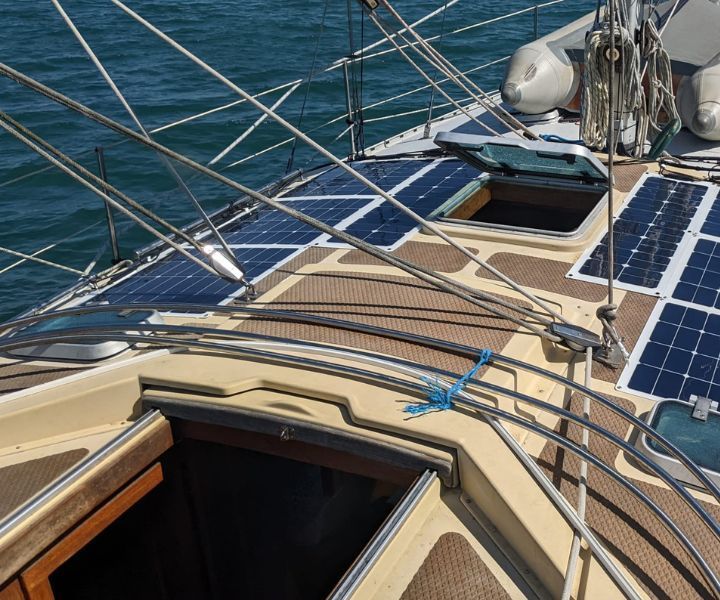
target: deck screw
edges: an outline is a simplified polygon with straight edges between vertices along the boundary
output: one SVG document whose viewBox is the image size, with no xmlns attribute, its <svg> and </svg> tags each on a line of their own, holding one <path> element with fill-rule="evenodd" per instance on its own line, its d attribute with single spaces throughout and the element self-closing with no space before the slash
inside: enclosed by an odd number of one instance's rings
<svg viewBox="0 0 720 600">
<path fill-rule="evenodd" d="M 292 440 L 294 436 L 294 428 L 287 426 L 283 426 L 280 432 L 280 437 L 281 441 L 286 442 Z"/>
</svg>

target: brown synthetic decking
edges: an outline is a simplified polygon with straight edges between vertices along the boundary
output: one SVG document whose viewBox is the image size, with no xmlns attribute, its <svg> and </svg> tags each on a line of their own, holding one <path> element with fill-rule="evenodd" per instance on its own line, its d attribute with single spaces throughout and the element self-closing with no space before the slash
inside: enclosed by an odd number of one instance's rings
<svg viewBox="0 0 720 600">
<path fill-rule="evenodd" d="M 80 448 L 0 468 L 0 520 L 6 516 L 77 463 L 89 453 L 88 449 Z"/>
<path fill-rule="evenodd" d="M 590 302 L 601 302 L 606 296 L 606 290 L 605 286 L 587 282 L 577 281 L 565 277 L 572 266 L 570 263 L 524 255 L 503 252 L 494 254 L 489 258 L 488 263 L 521 285 L 563 295 Z M 476 272 L 477 276 L 492 279 L 498 279 L 485 269 L 481 268 Z"/>
<path fill-rule="evenodd" d="M 456 249 L 447 244 L 427 243 L 409 241 L 391 253 L 398 257 L 412 262 L 438 272 L 453 273 L 460 271 L 471 261 Z M 352 250 L 338 260 L 341 264 L 354 265 L 382 265 L 386 263 L 359 250 Z M 478 252 L 474 249 L 470 249 L 474 253 Z"/>
<path fill-rule="evenodd" d="M 463 535 L 456 533 L 446 533 L 439 538 L 402 595 L 400 600 L 503 600 L 511 598 Z"/>
<path fill-rule="evenodd" d="M 90 475 L 70 486 L 63 492 L 62 502 L 50 504 L 30 518 L 31 526 L 12 531 L 2 539 L 0 546 L 0 585 L 7 581 L 41 552 L 132 479 L 172 446 L 173 440 L 169 422 L 162 418 L 146 428 L 143 433 L 128 440 L 94 467 Z"/>
<path fill-rule="evenodd" d="M 628 193 L 644 174 L 648 171 L 648 167 L 646 165 L 638 164 L 624 164 L 620 163 L 613 166 L 614 181 L 614 188 L 621 192 Z"/>
<path fill-rule="evenodd" d="M 26 389 L 38 385 L 53 381 L 80 371 L 83 368 L 73 368 L 65 366 L 49 366 L 36 364 L 31 361 L 26 362 L 21 361 L 0 365 L 0 395 Z"/>
<path fill-rule="evenodd" d="M 713 598 L 688 555 L 660 523 L 628 492 L 596 469 L 589 467 L 586 520 L 610 551 L 620 559 L 625 567 L 638 581 L 652 598 Z M 720 568 L 720 544 L 701 522 L 672 491 L 641 481 L 633 480 L 634 484 L 647 494 L 676 521 L 700 549 L 701 553 L 717 573 Z M 575 456 L 556 448 L 553 443 L 548 443 L 537 460 L 555 485 L 572 504 L 576 504 L 579 461 Z M 622 438 L 627 437 L 629 425 L 614 413 L 593 403 L 590 412 L 591 419 Z M 589 450 L 608 464 L 614 466 L 619 450 L 608 442 L 591 435 Z M 581 431 L 579 427 L 561 422 L 556 429 L 578 444 L 581 438 Z M 618 397 L 611 400 L 629 411 L 634 411 L 634 404 Z M 569 409 L 577 413 L 582 409 L 582 400 L 574 395 Z M 703 503 L 715 518 L 720 518 L 720 508 Z"/>
<path fill-rule="evenodd" d="M 309 247 L 303 252 L 280 267 L 259 282 L 256 286 L 256 293 L 261 294 L 271 289 L 279 284 L 287 278 L 295 273 L 302 267 L 309 264 L 317 264 L 329 256 L 337 250 L 332 248 Z"/>
<path fill-rule="evenodd" d="M 375 325 L 424 335 L 433 338 L 452 341 L 500 352 L 516 332 L 516 326 L 509 321 L 486 314 L 476 306 L 449 294 L 441 292 L 412 278 L 370 274 L 355 274 L 344 272 L 323 272 L 306 276 L 266 306 L 270 308 L 289 310 Z M 440 351 L 430 350 L 418 345 L 340 329 L 253 317 L 239 324 L 237 330 L 284 337 L 294 340 L 310 340 L 365 349 L 401 357 L 442 368 L 463 371 L 471 366 L 472 361 Z M 263 306 L 263 302 L 256 302 L 253 306 Z"/>
<path fill-rule="evenodd" d="M 633 292 L 627 292 L 618 308 L 615 324 L 617 331 L 623 339 L 623 343 L 628 352 L 632 352 L 644 328 L 657 301 L 655 297 Z M 623 369 L 612 369 L 594 361 L 592 374 L 594 378 L 611 383 L 617 383 Z"/>
</svg>

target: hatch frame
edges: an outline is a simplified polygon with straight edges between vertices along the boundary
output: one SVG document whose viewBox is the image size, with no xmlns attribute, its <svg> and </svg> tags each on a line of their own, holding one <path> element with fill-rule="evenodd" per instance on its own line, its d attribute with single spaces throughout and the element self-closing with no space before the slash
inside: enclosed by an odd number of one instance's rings
<svg viewBox="0 0 720 600">
<path fill-rule="evenodd" d="M 609 174 L 607 168 L 586 147 L 570 143 L 549 142 L 542 140 L 526 140 L 450 132 L 439 132 L 434 139 L 435 144 L 482 172 L 507 177 L 515 177 L 520 176 L 528 178 L 550 180 L 556 179 L 566 182 L 570 181 L 597 186 L 609 187 Z M 563 158 L 584 161 L 590 169 L 578 170 L 572 174 L 551 171 L 535 170 L 520 167 L 514 168 L 507 164 L 496 161 L 490 156 L 486 157 L 478 153 L 492 146 L 516 150 L 541 159 L 563 160 Z M 592 176 L 587 173 L 595 171 L 596 175 Z"/>
</svg>

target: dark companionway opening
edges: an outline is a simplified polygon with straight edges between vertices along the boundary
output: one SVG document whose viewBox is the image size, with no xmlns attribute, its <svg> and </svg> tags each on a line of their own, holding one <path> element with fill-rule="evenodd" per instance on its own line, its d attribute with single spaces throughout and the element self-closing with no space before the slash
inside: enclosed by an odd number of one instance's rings
<svg viewBox="0 0 720 600">
<path fill-rule="evenodd" d="M 184 439 L 161 458 L 165 480 L 50 576 L 57 600 L 192 598 L 314 599 L 326 597 L 402 496 L 408 486 L 333 468 L 208 441 Z"/>
</svg>

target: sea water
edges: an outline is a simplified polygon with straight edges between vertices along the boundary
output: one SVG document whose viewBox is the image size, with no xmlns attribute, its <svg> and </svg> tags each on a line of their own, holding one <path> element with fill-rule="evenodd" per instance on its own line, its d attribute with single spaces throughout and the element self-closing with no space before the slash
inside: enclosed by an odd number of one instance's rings
<svg viewBox="0 0 720 600">
<path fill-rule="evenodd" d="M 247 0 L 240 2 L 225 0 L 127 0 L 130 7 L 252 94 L 306 76 L 313 66 L 319 70 L 358 47 L 376 41 L 380 36 L 352 2 L 352 37 L 349 33 L 347 3 L 327 0 Z M 150 130 L 238 99 L 236 95 L 120 11 L 108 0 L 63 0 L 63 5 L 132 105 L 146 129 Z M 69 238 L 40 257 L 83 271 L 96 256 L 100 268 L 110 264 L 104 206 L 99 198 L 55 169 L 44 169 L 44 161 L 5 133 L 0 133 L 0 246 L 29 253 Z M 109 181 L 175 224 L 182 225 L 197 218 L 193 208 L 151 152 L 6 79 L 0 77 L 0 108 L 93 171 L 97 170 L 95 147 L 104 147 Z M 131 127 L 132 122 L 49 1 L 3 2 L 3 34 L 0 38 L 0 61 Z M 456 35 L 447 34 L 461 27 L 534 5 L 524 0 L 462 0 L 420 28 L 424 35 L 445 35 L 436 43 L 459 68 L 467 69 L 505 57 L 535 36 L 534 11 Z M 346 111 L 342 70 L 314 77 L 309 87 L 300 85 L 278 111 L 334 151 L 339 156 L 347 155 L 349 146 L 342 119 L 327 127 L 320 126 Z M 258 119 L 258 113 L 244 103 L 156 134 L 156 140 L 203 163 L 209 161 Z M 286 131 L 268 120 L 216 165 L 225 175 L 256 188 L 285 174 L 294 145 L 286 144 L 255 159 L 230 168 L 231 164 L 288 138 Z M 50 267 L 27 263 L 0 275 L 0 319 L 6 319 L 46 299 L 77 281 L 77 275 Z M 369 60 L 356 76 L 356 90 L 365 106 L 426 84 L 396 52 Z M 366 111 L 364 131 L 366 146 L 424 121 L 431 92 L 425 90 Z M 539 35 L 544 35 L 592 10 L 595 2 L 574 0 L 539 9 Z M 183 176 L 208 212 L 236 198 L 235 192 L 180 168 Z M 153 239 L 123 216 L 117 218 L 122 256 L 127 257 Z M 394 0 L 393 5 L 411 21 L 445 4 L 443 0 Z M 472 76 L 486 91 L 497 90 L 505 67 L 500 63 Z M 299 145 L 293 153 L 292 168 L 307 168 L 323 163 L 315 153 Z M 0 271 L 19 259 L 0 252 Z M 399 118 L 372 120 L 410 111 L 423 111 Z M 268 106 L 280 98 L 280 92 L 262 98 Z M 435 114 L 450 110 L 440 107 Z"/>
</svg>

